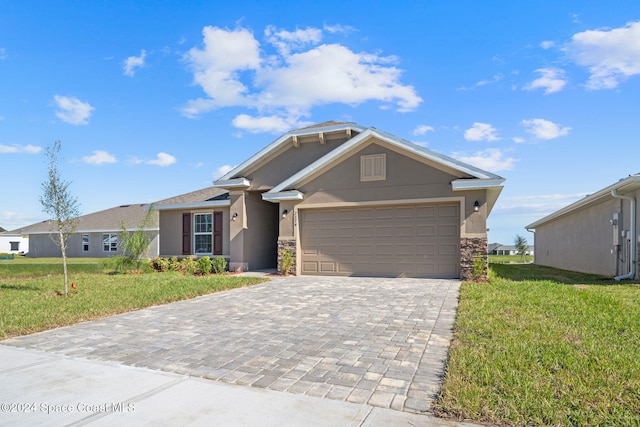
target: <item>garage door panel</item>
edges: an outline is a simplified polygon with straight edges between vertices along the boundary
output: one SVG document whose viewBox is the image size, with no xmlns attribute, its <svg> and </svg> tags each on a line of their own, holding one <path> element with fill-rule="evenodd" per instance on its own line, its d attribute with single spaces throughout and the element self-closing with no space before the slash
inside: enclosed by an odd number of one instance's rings
<svg viewBox="0 0 640 427">
<path fill-rule="evenodd" d="M 338 210 L 300 210 L 301 262 L 302 274 L 410 277 L 459 277 L 459 224 L 458 205 L 419 205 L 346 208 Z"/>
</svg>

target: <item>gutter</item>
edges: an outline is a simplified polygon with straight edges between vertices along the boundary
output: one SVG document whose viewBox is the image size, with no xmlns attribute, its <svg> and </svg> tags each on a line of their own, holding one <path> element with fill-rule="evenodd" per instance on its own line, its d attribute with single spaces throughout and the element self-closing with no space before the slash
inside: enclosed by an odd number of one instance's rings
<svg viewBox="0 0 640 427">
<path fill-rule="evenodd" d="M 638 237 L 636 231 L 636 200 L 632 197 L 619 194 L 615 188 L 611 192 L 612 197 L 619 199 L 628 200 L 630 203 L 630 223 L 631 245 L 630 253 L 631 261 L 630 272 L 626 274 L 614 277 L 617 282 L 624 279 L 631 279 L 635 278 L 637 267 L 637 253 Z"/>
</svg>

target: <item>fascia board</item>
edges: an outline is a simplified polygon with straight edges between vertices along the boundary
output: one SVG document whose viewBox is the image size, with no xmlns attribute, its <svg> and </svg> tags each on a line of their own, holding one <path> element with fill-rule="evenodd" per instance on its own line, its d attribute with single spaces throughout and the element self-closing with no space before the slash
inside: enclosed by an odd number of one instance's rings
<svg viewBox="0 0 640 427">
<path fill-rule="evenodd" d="M 304 195 L 302 192 L 295 190 L 292 191 L 287 191 L 274 193 L 268 192 L 262 194 L 263 200 L 272 202 L 291 201 L 304 200 Z"/>
<path fill-rule="evenodd" d="M 171 204 L 156 206 L 154 210 L 165 210 L 188 209 L 196 209 L 214 207 L 227 207 L 231 205 L 230 200 L 216 200 L 218 201 L 199 202 L 179 204 Z"/>
<path fill-rule="evenodd" d="M 119 233 L 123 229 L 119 228 L 117 229 L 84 229 L 86 230 L 80 229 L 74 230 L 71 234 L 96 233 Z M 50 231 L 23 232 L 23 235 L 43 235 L 56 234 L 58 233 L 55 229 Z M 159 231 L 158 227 L 153 228 L 146 228 L 142 231 Z M 126 228 L 127 231 L 133 231 L 137 230 L 137 228 Z"/>
<path fill-rule="evenodd" d="M 237 178 L 235 179 L 230 179 L 226 180 L 220 179 L 213 182 L 213 187 L 220 188 L 230 189 L 231 188 L 247 188 L 251 185 L 251 181 L 246 178 Z"/>
<path fill-rule="evenodd" d="M 280 148 L 284 144 L 288 143 L 289 138 L 293 136 L 301 136 L 312 135 L 325 132 L 330 132 L 351 129 L 362 133 L 366 128 L 363 127 L 354 123 L 347 124 L 331 125 L 306 129 L 302 129 L 290 131 L 280 137 L 232 170 L 220 178 L 219 181 L 232 179 L 235 176 L 239 175 L 266 156 Z"/>
<path fill-rule="evenodd" d="M 538 226 L 569 213 L 577 210 L 600 199 L 607 197 L 611 197 L 611 190 L 621 190 L 626 187 L 628 191 L 632 191 L 636 189 L 640 188 L 640 175 L 634 175 L 624 179 L 623 179 L 595 193 L 585 197 L 551 214 L 546 216 L 539 220 L 526 226 L 525 229 L 534 229 Z"/>
<path fill-rule="evenodd" d="M 474 190 L 494 188 L 499 187 L 503 187 L 505 179 L 502 178 L 498 179 L 463 179 L 455 180 L 451 182 L 452 188 L 453 191 L 457 191 Z"/>
</svg>

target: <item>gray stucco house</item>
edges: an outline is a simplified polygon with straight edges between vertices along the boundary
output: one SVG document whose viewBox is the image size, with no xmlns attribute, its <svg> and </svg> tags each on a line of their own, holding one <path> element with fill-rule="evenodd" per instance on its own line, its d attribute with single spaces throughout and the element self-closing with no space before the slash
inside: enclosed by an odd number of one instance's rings
<svg viewBox="0 0 640 427">
<path fill-rule="evenodd" d="M 615 277 L 619 280 L 624 279 L 640 279 L 640 275 L 637 268 L 638 260 L 638 232 L 640 224 L 637 213 L 637 201 L 640 196 L 640 174 L 635 174 L 619 181 L 539 220 L 526 226 L 528 230 L 535 231 L 535 263 L 563 269 Z"/>
<path fill-rule="evenodd" d="M 67 257 L 93 257 L 102 258 L 111 257 L 122 253 L 117 241 L 123 225 L 131 233 L 138 229 L 149 212 L 150 204 L 128 204 L 85 215 L 80 216 L 74 233 L 69 238 L 67 252 Z M 52 230 L 56 229 L 53 221 L 48 220 L 13 231 L 21 234 L 28 242 L 27 257 L 61 257 L 61 251 L 52 238 Z M 149 235 L 151 242 L 148 252 L 148 257 L 154 257 L 158 255 L 158 229 L 157 212 L 152 210 L 153 220 L 153 225 L 146 230 Z"/>
<path fill-rule="evenodd" d="M 294 273 L 300 275 L 358 275 L 416 277 L 470 278 L 473 259 L 478 255 L 487 256 L 487 219 L 503 187 L 503 178 L 422 147 L 372 127 L 364 127 L 354 123 L 328 122 L 288 132 L 213 183 L 212 187 L 155 203 L 159 214 L 159 251 L 161 256 L 211 255 L 227 257 L 232 271 L 245 271 L 277 267 L 284 251 L 291 251 L 295 259 Z"/>
</svg>

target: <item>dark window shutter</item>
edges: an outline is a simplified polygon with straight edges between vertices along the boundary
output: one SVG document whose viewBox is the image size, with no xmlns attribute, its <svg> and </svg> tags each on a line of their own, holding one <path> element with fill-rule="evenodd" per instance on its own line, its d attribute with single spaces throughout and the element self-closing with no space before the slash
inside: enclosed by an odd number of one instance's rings
<svg viewBox="0 0 640 427">
<path fill-rule="evenodd" d="M 191 252 L 191 215 L 188 213 L 183 213 L 182 218 L 182 255 L 189 255 Z"/>
<path fill-rule="evenodd" d="M 214 212 L 213 221 L 214 222 L 213 227 L 213 255 L 222 255 L 223 251 L 222 250 L 222 239 L 223 217 L 222 212 Z"/>
</svg>

